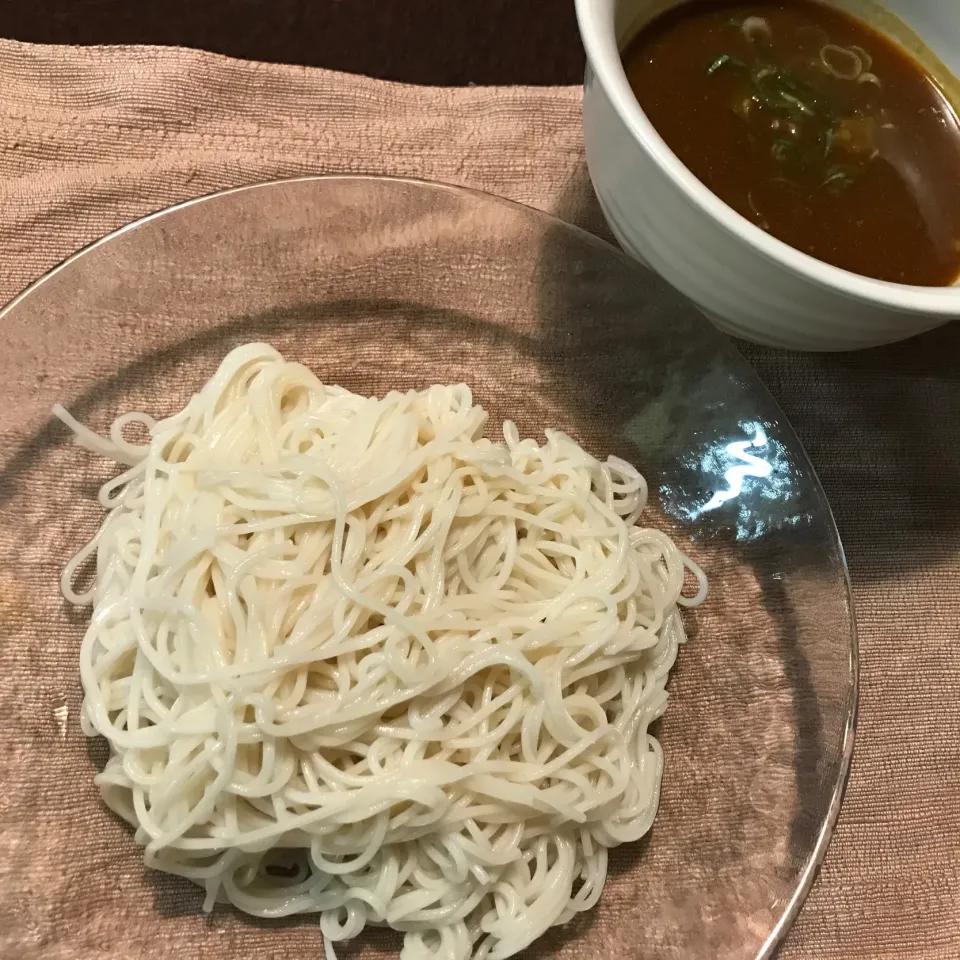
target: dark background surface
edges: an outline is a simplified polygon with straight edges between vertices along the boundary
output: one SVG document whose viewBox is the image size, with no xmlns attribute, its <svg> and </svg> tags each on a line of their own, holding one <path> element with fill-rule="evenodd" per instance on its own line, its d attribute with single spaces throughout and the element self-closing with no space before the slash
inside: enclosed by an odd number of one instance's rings
<svg viewBox="0 0 960 960">
<path fill-rule="evenodd" d="M 575 84 L 582 81 L 584 59 L 577 32 L 572 0 L 0 0 L 0 35 L 33 42 L 89 44 L 114 43 L 171 44 L 195 47 L 243 58 L 326 67 L 390 80 L 441 85 L 490 84 Z"/>
</svg>

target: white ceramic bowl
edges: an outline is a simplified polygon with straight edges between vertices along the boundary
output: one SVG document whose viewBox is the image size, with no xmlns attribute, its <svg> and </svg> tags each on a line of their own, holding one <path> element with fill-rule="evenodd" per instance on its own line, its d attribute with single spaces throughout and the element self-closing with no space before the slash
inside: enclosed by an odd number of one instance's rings
<svg viewBox="0 0 960 960">
<path fill-rule="evenodd" d="M 609 224 L 624 249 L 648 265 L 698 305 L 720 327 L 733 335 L 774 346 L 821 351 L 858 349 L 898 341 L 960 318 L 960 287 L 936 288 L 907 286 L 870 279 L 824 264 L 770 236 L 717 198 L 674 155 L 650 123 L 630 89 L 620 59 L 620 49 L 650 15 L 682 0 L 576 0 L 580 28 L 588 59 L 583 108 L 587 159 L 592 181 Z M 960 74 L 960 21 L 955 0 L 886 0 L 885 6 L 912 27 L 954 74 Z"/>
</svg>

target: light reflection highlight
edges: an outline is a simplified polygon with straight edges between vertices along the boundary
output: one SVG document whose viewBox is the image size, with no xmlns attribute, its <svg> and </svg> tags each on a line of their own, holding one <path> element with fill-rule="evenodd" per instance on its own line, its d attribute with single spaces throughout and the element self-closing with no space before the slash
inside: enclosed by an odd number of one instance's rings
<svg viewBox="0 0 960 960">
<path fill-rule="evenodd" d="M 665 511 L 681 521 L 694 526 L 694 538 L 731 535 L 740 542 L 757 540 L 771 532 L 809 522 L 811 515 L 802 493 L 803 485 L 787 450 L 767 424 L 756 421 L 740 421 L 735 439 L 729 436 L 701 442 L 676 464 L 659 489 Z"/>
<path fill-rule="evenodd" d="M 740 465 L 731 467 L 725 471 L 724 476 L 729 486 L 727 490 L 717 491 L 708 503 L 703 506 L 701 513 L 713 510 L 742 493 L 745 481 L 748 477 L 765 478 L 771 476 L 772 468 L 768 462 L 748 452 L 749 447 L 762 448 L 768 443 L 766 434 L 761 425 L 757 425 L 754 438 L 750 440 L 730 443 L 726 447 L 727 454 L 733 459 L 742 461 Z"/>
</svg>

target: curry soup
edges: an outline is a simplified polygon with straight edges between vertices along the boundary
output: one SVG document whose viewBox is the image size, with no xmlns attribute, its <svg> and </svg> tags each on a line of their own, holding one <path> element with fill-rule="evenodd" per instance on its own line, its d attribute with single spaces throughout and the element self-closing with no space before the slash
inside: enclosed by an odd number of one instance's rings
<svg viewBox="0 0 960 960">
<path fill-rule="evenodd" d="M 908 53 L 864 22 L 813 0 L 744 3 L 693 0 L 665 13 L 643 28 L 623 56 L 628 79 L 647 116 L 675 154 L 711 191 L 749 220 L 795 248 L 831 264 L 865 276 L 908 284 L 946 287 L 960 277 L 960 123 L 938 85 Z"/>
</svg>

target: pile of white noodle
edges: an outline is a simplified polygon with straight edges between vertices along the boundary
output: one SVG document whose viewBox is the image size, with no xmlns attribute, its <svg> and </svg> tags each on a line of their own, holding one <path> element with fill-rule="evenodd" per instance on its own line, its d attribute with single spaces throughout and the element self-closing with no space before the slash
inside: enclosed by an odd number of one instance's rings
<svg viewBox="0 0 960 960">
<path fill-rule="evenodd" d="M 122 416 L 103 439 L 55 408 L 83 446 L 129 467 L 100 491 L 108 515 L 96 536 L 65 569 L 61 587 L 71 602 L 95 606 L 80 654 L 86 733 L 107 738 L 111 758 L 97 780 L 107 805 L 134 826 L 148 866 L 192 879 L 206 889 L 206 908 L 224 900 L 259 918 L 317 911 L 327 944 L 357 936 L 368 922 L 404 932 L 403 960 L 504 959 L 598 901 L 605 879 L 608 848 L 640 838 L 651 826 L 658 802 L 663 755 L 647 727 L 666 707 L 665 682 L 683 636 L 677 605 L 699 602 L 705 594 L 704 576 L 663 533 L 634 526 L 647 498 L 644 479 L 624 461 L 599 462 L 561 432 L 548 431 L 542 447 L 505 423 L 503 444 L 481 438 L 486 416 L 463 384 L 368 399 L 325 384 L 263 343 L 236 348 L 181 413 L 158 423 L 140 412 Z M 78 568 L 96 552 L 94 589 L 75 593 Z M 131 423 L 147 427 L 151 438 L 144 446 L 124 437 Z M 686 567 L 700 580 L 696 597 L 681 596 Z"/>
</svg>

